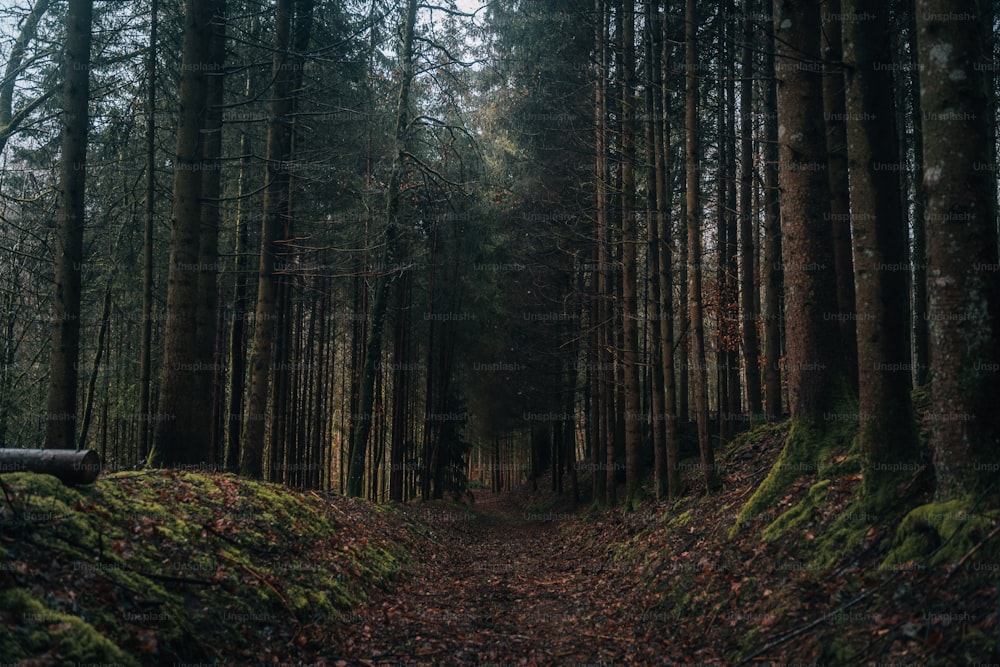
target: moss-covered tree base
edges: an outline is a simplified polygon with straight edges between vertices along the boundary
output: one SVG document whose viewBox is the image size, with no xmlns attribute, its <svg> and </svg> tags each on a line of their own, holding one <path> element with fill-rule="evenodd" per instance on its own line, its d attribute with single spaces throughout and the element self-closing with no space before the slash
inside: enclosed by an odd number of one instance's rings
<svg viewBox="0 0 1000 667">
<path fill-rule="evenodd" d="M 908 513 L 897 528 L 891 549 L 881 565 L 886 569 L 896 569 L 913 565 L 920 566 L 956 565 L 977 566 L 987 563 L 995 570 L 995 564 L 1000 561 L 1000 536 L 996 530 L 1000 525 L 1000 510 L 979 508 L 973 498 L 963 498 L 946 502 L 925 504 L 914 509 Z"/>
<path fill-rule="evenodd" d="M 800 524 L 822 500 L 824 490 L 831 479 L 858 468 L 857 453 L 849 445 L 857 428 L 856 422 L 845 419 L 828 419 L 826 415 L 817 415 L 792 421 L 782 451 L 767 477 L 759 486 L 740 511 L 729 535 L 734 535 L 746 524 L 773 513 L 788 487 L 796 480 L 811 477 L 815 479 L 808 494 L 798 505 L 787 510 L 776 518 L 765 531 L 766 539 L 775 539 L 786 531 Z M 856 414 L 856 409 L 849 399 L 842 399 L 842 410 L 830 414 L 843 415 Z"/>
</svg>

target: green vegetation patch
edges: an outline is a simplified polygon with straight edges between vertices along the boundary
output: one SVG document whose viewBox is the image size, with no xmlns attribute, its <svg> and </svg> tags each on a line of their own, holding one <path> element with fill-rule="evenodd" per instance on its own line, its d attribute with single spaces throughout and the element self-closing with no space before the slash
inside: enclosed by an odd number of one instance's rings
<svg viewBox="0 0 1000 667">
<path fill-rule="evenodd" d="M 925 504 L 910 511 L 897 528 L 891 549 L 880 567 L 887 569 L 897 569 L 909 563 L 915 563 L 932 567 L 945 564 L 957 564 L 965 558 L 974 556 L 977 560 L 996 563 L 1000 557 L 1000 544 L 994 531 L 1000 520 L 1000 510 L 981 510 L 972 499 L 957 499 L 946 502 Z"/>
<path fill-rule="evenodd" d="M 31 659 L 59 658 L 58 664 L 113 664 L 138 666 L 140 662 L 120 649 L 113 641 L 76 615 L 55 610 L 38 599 L 30 591 L 17 588 L 0 591 L 0 616 L 5 620 L 0 632 L 0 655 L 6 661 L 19 661 Z M 36 664 L 57 664 L 49 662 Z"/>
<path fill-rule="evenodd" d="M 295 492 L 279 485 L 248 481 L 232 475 L 161 471 L 113 473 L 89 487 L 67 488 L 50 476 L 23 473 L 2 476 L 11 497 L 10 507 L 0 496 L 0 535 L 9 546 L 0 550 L 0 595 L 35 614 L 60 614 L 57 621 L 41 625 L 29 623 L 23 614 L 9 618 L 0 646 L 0 656 L 53 657 L 57 664 L 80 662 L 131 662 L 113 659 L 114 653 L 141 657 L 142 664 L 231 659 L 242 654 L 264 660 L 270 647 L 306 644 L 305 635 L 344 622 L 348 610 L 365 601 L 370 589 L 388 586 L 410 556 L 393 538 L 406 533 L 403 518 L 374 512 L 369 504 L 338 497 Z M 94 659 L 69 652 L 68 644 L 93 647 Z M 42 603 L 36 591 L 49 591 Z"/>
<path fill-rule="evenodd" d="M 848 418 L 858 413 L 856 403 L 845 388 L 841 393 L 843 397 L 837 403 L 837 409 L 829 413 L 819 414 L 798 418 L 792 421 L 784 446 L 768 476 L 757 488 L 740 512 L 730 532 L 730 536 L 734 536 L 744 524 L 773 510 L 790 485 L 797 480 L 814 475 L 817 482 L 831 479 L 858 464 L 850 457 L 843 459 L 838 456 L 854 439 L 857 428 L 857 420 Z M 775 522 L 771 526 L 795 524 L 791 519 L 801 517 L 802 510 L 791 509 L 795 514 L 782 524 Z M 775 539 L 781 532 L 776 526 L 769 534 L 769 539 Z M 813 501 L 807 498 L 803 502 L 814 505 Z"/>
</svg>

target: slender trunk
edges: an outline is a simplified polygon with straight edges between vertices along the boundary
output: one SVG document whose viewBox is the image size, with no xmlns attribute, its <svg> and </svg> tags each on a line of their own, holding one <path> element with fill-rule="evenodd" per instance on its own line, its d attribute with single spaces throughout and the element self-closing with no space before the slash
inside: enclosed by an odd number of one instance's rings
<svg viewBox="0 0 1000 667">
<path fill-rule="evenodd" d="M 278 240 L 287 206 L 289 174 L 288 163 L 291 144 L 291 100 L 289 62 L 290 32 L 293 7 L 292 0 L 277 0 L 276 11 L 274 51 L 272 71 L 274 80 L 271 97 L 267 141 L 267 160 L 261 232 L 261 245 L 257 297 L 250 365 L 250 392 L 240 451 L 240 469 L 243 475 L 258 479 L 263 477 L 265 434 L 276 321 L 278 315 L 277 294 L 276 257 L 279 251 Z"/>
<path fill-rule="evenodd" d="M 742 341 L 747 403 L 747 408 L 751 418 L 762 413 L 761 378 L 758 358 L 760 354 L 757 326 L 759 317 L 756 280 L 757 270 L 754 255 L 756 235 L 754 227 L 754 213 L 752 204 L 753 166 L 753 40 L 752 0 L 743 0 L 743 45 L 741 56 L 740 112 L 742 119 L 740 144 L 739 201 L 740 236 L 740 292 Z"/>
<path fill-rule="evenodd" d="M 738 239 L 736 141 L 736 75 L 735 32 L 733 22 L 727 22 L 727 37 L 726 48 L 727 72 L 726 94 L 727 132 L 723 139 L 728 148 L 728 158 L 725 163 L 726 183 L 726 259 L 725 270 L 727 279 L 725 368 L 727 392 L 725 406 L 720 405 L 720 411 L 725 410 L 727 424 L 723 431 L 723 442 L 727 442 L 735 436 L 737 422 L 743 415 L 740 366 L 739 361 L 740 338 L 739 319 L 739 248 Z M 728 0 L 727 11 L 735 16 L 735 0 Z"/>
<path fill-rule="evenodd" d="M 413 45 L 418 0 L 408 0 L 403 28 L 403 38 L 400 63 L 401 72 L 400 89 L 397 104 L 394 137 L 395 145 L 386 196 L 386 244 L 384 268 L 376 278 L 371 328 L 362 376 L 359 403 L 358 425 L 352 448 L 348 478 L 348 495 L 360 496 L 363 490 L 366 449 L 372 425 L 372 410 L 374 402 L 374 382 L 381 353 L 384 318 L 387 306 L 387 273 L 394 262 L 398 230 L 397 221 L 399 204 L 398 197 L 403 158 L 409 121 L 409 94 L 414 72 L 414 60 Z"/>
<path fill-rule="evenodd" d="M 715 370 L 717 393 L 717 409 L 720 446 L 724 447 L 730 438 L 729 427 L 731 420 L 725 418 L 729 393 L 728 354 L 728 334 L 730 298 L 728 263 L 729 238 L 727 188 L 728 166 L 730 162 L 727 95 L 729 86 L 729 60 L 726 31 L 727 21 L 732 12 L 727 1 L 719 14 L 717 31 L 718 51 L 723 61 L 718 74 L 720 81 L 716 112 L 716 133 L 717 167 L 715 171 L 716 189 L 716 270 L 715 337 Z"/>
<path fill-rule="evenodd" d="M 709 432 L 706 360 L 702 303 L 702 274 L 701 211 L 699 199 L 699 138 L 698 117 L 697 34 L 698 18 L 695 0 L 686 0 L 685 19 L 686 107 L 686 141 L 687 219 L 690 281 L 689 285 L 691 325 L 691 364 L 694 375 L 695 404 L 701 465 L 704 474 L 708 492 L 715 492 L 719 486 L 718 472 L 715 467 L 714 454 Z"/>
<path fill-rule="evenodd" d="M 406 427 L 409 417 L 408 408 L 409 404 L 408 395 L 411 374 L 409 357 L 411 321 L 409 315 L 412 296 L 412 272 L 407 272 L 397 283 L 395 291 L 396 305 L 396 322 L 394 334 L 392 401 L 392 434 L 390 439 L 389 496 L 391 500 L 398 502 L 403 501 L 403 476 L 404 450 L 406 438 Z"/>
<path fill-rule="evenodd" d="M 226 409 L 226 432 L 225 469 L 233 473 L 239 469 L 241 445 L 240 439 L 243 421 L 244 391 L 246 376 L 246 324 L 249 313 L 249 274 L 250 269 L 249 254 L 249 224 L 246 218 L 246 204 L 244 200 L 248 190 L 251 153 L 249 136 L 245 131 L 241 138 L 241 156 L 237 192 L 238 206 L 235 225 L 235 280 L 232 304 L 232 320 L 228 344 L 229 370 L 228 405 Z"/>
<path fill-rule="evenodd" d="M 290 270 L 286 252 L 280 252 L 279 257 L 285 258 L 279 262 L 279 274 L 277 278 L 277 312 L 274 322 L 274 341 L 271 366 L 271 384 L 268 398 L 269 402 L 270 430 L 266 441 L 268 466 L 267 479 L 273 482 L 281 481 L 284 473 L 288 443 L 288 429 L 290 421 L 288 411 L 291 378 L 290 361 L 292 326 L 292 286 L 288 275 L 279 275 Z M 282 238 L 290 238 L 290 234 L 282 233 Z"/>
<path fill-rule="evenodd" d="M 622 86 L 622 245 L 623 274 L 622 279 L 622 317 L 625 414 L 626 502 L 638 502 L 635 497 L 640 487 L 640 449 L 643 423 L 640 402 L 637 312 L 637 259 L 635 159 L 635 102 L 634 97 L 635 57 L 634 34 L 635 11 L 634 0 L 624 0 L 621 31 L 623 59 Z"/>
<path fill-rule="evenodd" d="M 918 66 L 909 66 L 909 86 L 912 106 L 910 116 L 912 125 L 913 167 L 912 175 L 913 201 L 912 223 L 913 231 L 911 259 L 912 269 L 912 325 L 913 385 L 924 386 L 928 380 L 929 356 L 929 339 L 927 315 L 927 235 L 924 211 L 926 198 L 923 177 L 923 122 L 920 95 L 920 74 Z M 918 50 L 915 8 L 909 4 L 907 15 L 909 26 L 909 56 L 915 60 Z"/>
<path fill-rule="evenodd" d="M 858 343 L 854 313 L 856 313 L 853 257 L 851 235 L 851 210 L 849 205 L 847 116 L 845 102 L 844 75 L 842 60 L 842 23 L 849 14 L 841 11 L 841 0 L 826 0 L 822 10 L 823 108 L 826 131 L 827 164 L 830 198 L 827 223 L 831 230 L 833 246 L 838 315 L 843 351 L 843 364 L 851 387 L 856 391 L 858 387 Z M 882 8 L 879 13 L 886 14 Z"/>
<path fill-rule="evenodd" d="M 654 494 L 660 499 L 668 493 L 667 452 L 665 428 L 667 409 L 665 402 L 662 329 L 665 325 L 662 305 L 661 291 L 670 289 L 669 282 L 663 280 L 660 251 L 661 209 L 663 159 L 660 153 L 662 149 L 662 117 L 661 44 L 659 0 L 646 3 L 646 44 L 645 75 L 646 81 L 645 104 L 647 117 L 646 128 L 647 164 L 646 181 L 649 185 L 647 200 L 647 256 L 650 287 L 648 302 L 648 318 L 650 322 L 651 402 L 650 419 L 652 423 L 654 456 Z"/>
<path fill-rule="evenodd" d="M 661 287 L 661 313 L 660 346 L 663 365 L 665 437 L 666 454 L 667 490 L 670 497 L 675 498 L 681 494 L 680 458 L 678 428 L 677 395 L 674 340 L 674 310 L 672 268 L 673 259 L 672 206 L 673 191 L 670 173 L 670 103 L 668 87 L 669 57 L 670 42 L 666 8 L 665 8 L 661 34 L 661 59 L 659 71 L 662 82 L 660 93 L 661 123 L 657 125 L 656 168 L 657 209 L 659 246 L 658 281 Z"/>
<path fill-rule="evenodd" d="M 780 210 L 778 176 L 779 165 L 777 103 L 777 82 L 775 68 L 775 44 L 773 23 L 768 22 L 765 28 L 764 101 L 764 186 L 763 205 L 764 211 L 763 256 L 765 288 L 762 309 L 764 324 L 764 365 L 765 409 L 768 420 L 776 420 L 783 414 L 782 399 L 782 381 L 780 369 L 784 279 L 781 243 Z M 764 0 L 763 12 L 765 16 L 773 15 L 773 0 Z"/>
<path fill-rule="evenodd" d="M 92 413 L 96 390 L 97 379 L 99 375 L 110 319 L 112 288 L 114 274 L 112 273 L 106 287 L 103 303 L 101 319 L 101 325 L 99 331 L 94 362 L 88 385 L 87 395 L 85 401 L 83 416 L 77 449 L 85 449 Z"/>
<path fill-rule="evenodd" d="M 607 407 L 610 400 L 613 382 L 609 380 L 609 344 L 607 332 L 608 309 L 607 250 L 607 185 L 608 179 L 607 156 L 607 116 L 606 112 L 607 72 L 607 12 L 605 0 L 595 0 L 595 36 L 597 56 L 597 70 L 595 80 L 595 178 L 596 218 L 594 324 L 596 350 L 593 377 L 595 395 L 592 403 L 595 428 L 592 454 L 593 478 L 593 497 L 598 500 L 604 500 L 607 494 L 607 476 L 606 471 L 607 449 L 612 437 Z"/>
<path fill-rule="evenodd" d="M 153 267 L 153 237 L 156 202 L 155 176 L 156 160 L 156 73 L 159 0 L 151 0 L 150 33 L 146 67 L 147 71 L 146 129 L 145 142 L 146 153 L 145 210 L 143 233 L 143 276 L 140 345 L 140 361 L 138 426 L 139 434 L 138 443 L 140 460 L 144 461 L 148 458 L 150 447 L 150 437 L 151 407 L 150 392 L 152 361 L 152 328 L 154 296 Z"/>
</svg>

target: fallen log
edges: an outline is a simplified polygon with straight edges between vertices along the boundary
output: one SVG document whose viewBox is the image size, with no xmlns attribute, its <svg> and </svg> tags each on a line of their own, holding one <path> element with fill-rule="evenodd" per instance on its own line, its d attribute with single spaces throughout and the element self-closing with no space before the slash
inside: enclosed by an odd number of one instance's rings
<svg viewBox="0 0 1000 667">
<path fill-rule="evenodd" d="M 45 449 L 22 449 L 0 448 L 0 474 L 15 472 L 31 472 L 47 474 L 54 476 L 67 485 L 89 484 L 95 481 L 101 470 L 100 456 L 94 450 Z"/>
</svg>

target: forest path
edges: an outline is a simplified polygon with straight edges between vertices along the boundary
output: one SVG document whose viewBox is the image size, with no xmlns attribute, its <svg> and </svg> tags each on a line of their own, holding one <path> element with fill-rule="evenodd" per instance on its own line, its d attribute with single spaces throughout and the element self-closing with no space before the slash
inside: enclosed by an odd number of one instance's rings
<svg viewBox="0 0 1000 667">
<path fill-rule="evenodd" d="M 615 566 L 601 541 L 580 540 L 580 531 L 594 530 L 573 514 L 519 509 L 509 497 L 484 494 L 470 510 L 450 505 L 417 506 L 409 510 L 429 527 L 435 546 L 406 567 L 394 590 L 375 594 L 367 606 L 355 611 L 331 655 L 348 665 L 536 665 L 671 664 L 666 649 L 669 622 L 641 610 L 634 571 Z"/>
</svg>

